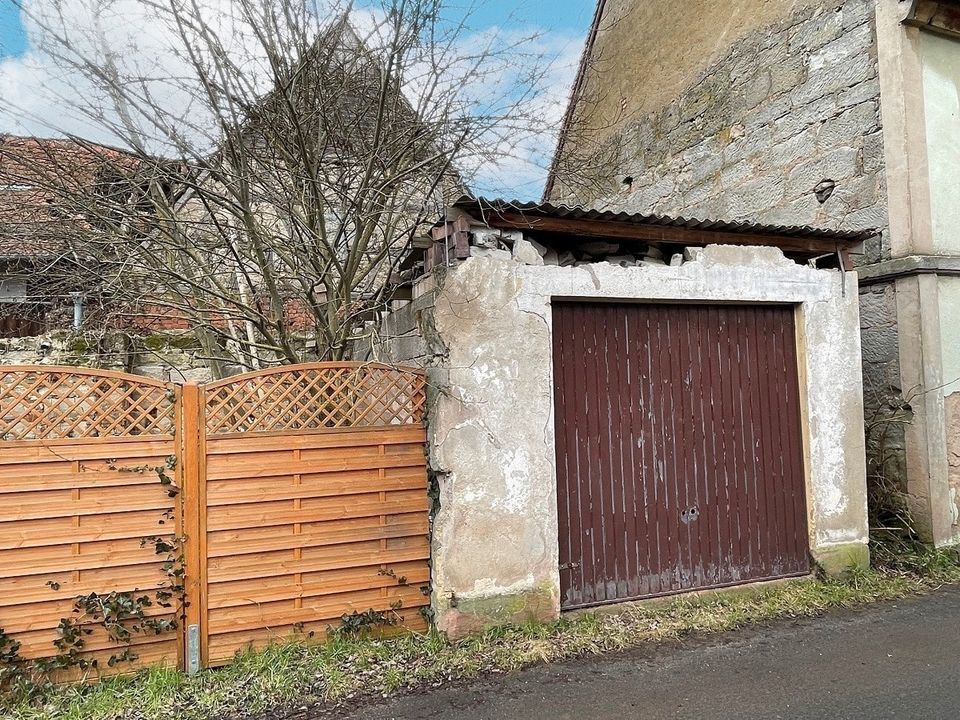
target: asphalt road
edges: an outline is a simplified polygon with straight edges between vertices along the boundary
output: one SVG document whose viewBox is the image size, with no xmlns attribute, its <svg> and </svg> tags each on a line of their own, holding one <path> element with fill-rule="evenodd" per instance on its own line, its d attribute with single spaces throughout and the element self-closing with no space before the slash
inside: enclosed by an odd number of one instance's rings
<svg viewBox="0 0 960 720">
<path fill-rule="evenodd" d="M 627 720 L 638 718 L 695 718 L 699 720 L 781 718 L 802 719 L 960 719 L 960 588 L 947 588 L 927 596 L 801 621 L 783 622 L 647 651 L 641 650 L 595 659 L 584 659 L 531 669 L 462 687 L 447 688 L 373 704 L 339 715 L 346 720 L 425 720 L 443 718 L 462 720 Z"/>
</svg>

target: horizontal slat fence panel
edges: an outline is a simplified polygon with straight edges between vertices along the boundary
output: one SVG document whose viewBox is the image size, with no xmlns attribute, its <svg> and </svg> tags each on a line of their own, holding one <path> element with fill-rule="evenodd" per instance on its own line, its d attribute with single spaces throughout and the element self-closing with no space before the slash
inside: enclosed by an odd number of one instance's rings
<svg viewBox="0 0 960 720">
<path fill-rule="evenodd" d="M 201 602 L 191 615 L 201 629 L 201 659 L 206 666 L 226 663 L 237 651 L 303 633 L 323 636 L 347 614 L 374 610 L 392 624 L 385 629 L 427 627 L 418 610 L 429 604 L 429 505 L 422 419 L 425 381 L 422 372 L 369 364 L 341 363 L 282 368 L 229 379 L 204 388 L 199 404 L 203 464 L 197 495 L 202 508 L 197 572 L 203 574 Z"/>
<path fill-rule="evenodd" d="M 424 446 L 425 432 L 422 426 L 388 426 L 364 435 L 365 446 L 356 447 L 325 434 L 291 435 L 292 446 L 280 451 L 277 437 L 260 452 L 254 452 L 256 432 L 225 439 L 208 438 L 205 500 L 207 589 L 205 593 L 206 663 L 214 665 L 228 661 L 236 651 L 302 632 L 325 635 L 329 626 L 337 626 L 344 614 L 374 610 L 385 614 L 391 621 L 419 628 L 426 626 L 416 611 L 429 603 L 429 595 L 420 590 L 429 583 L 428 500 Z"/>
<path fill-rule="evenodd" d="M 376 611 L 384 622 L 373 629 L 386 634 L 428 626 L 418 610 L 429 604 L 429 505 L 423 427 L 424 377 L 420 371 L 359 363 L 320 363 L 251 373 L 204 386 L 174 386 L 112 372 L 67 368 L 0 368 L 0 628 L 20 646 L 20 656 L 28 661 L 55 656 L 62 618 L 78 619 L 86 630 L 80 658 L 97 664 L 95 675 L 162 663 L 189 668 L 188 626 L 199 629 L 198 666 L 222 664 L 240 650 L 301 634 L 321 638 L 348 613 Z M 93 593 L 103 597 L 116 592 L 154 599 L 140 611 L 146 620 L 176 620 L 160 634 L 135 632 L 128 643 L 109 638 L 103 624 L 75 612 L 77 598 Z M 157 602 L 157 592 L 170 590 L 182 542 L 185 590 L 166 607 Z M 92 671 L 74 666 L 55 677 L 69 680 Z M 176 549 L 158 552 L 157 537 Z M 162 483 L 156 468 L 162 468 L 174 484 Z M 110 662 L 125 650 L 132 659 Z"/>
<path fill-rule="evenodd" d="M 120 592 L 153 599 L 143 610 L 145 618 L 174 620 L 176 607 L 160 607 L 154 592 L 171 582 L 155 545 L 143 538 L 176 536 L 176 502 L 153 468 L 161 468 L 173 478 L 177 451 L 174 438 L 176 390 L 155 381 L 115 373 L 69 368 L 0 368 L 0 628 L 20 646 L 19 655 L 26 660 L 50 659 L 64 652 L 54 644 L 65 639 L 61 622 L 75 623 L 84 630 L 77 658 L 97 666 L 80 669 L 75 662 L 57 675 L 61 678 L 127 672 L 150 664 L 178 665 L 181 643 L 176 630 L 134 632 L 129 643 L 110 638 L 101 620 L 77 609 L 76 598 L 94 593 L 101 597 Z"/>
</svg>

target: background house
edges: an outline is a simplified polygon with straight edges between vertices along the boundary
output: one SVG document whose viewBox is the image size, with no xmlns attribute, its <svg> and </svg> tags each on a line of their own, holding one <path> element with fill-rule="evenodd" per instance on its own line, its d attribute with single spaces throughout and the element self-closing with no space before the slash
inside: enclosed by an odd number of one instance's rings
<svg viewBox="0 0 960 720">
<path fill-rule="evenodd" d="M 97 289 L 81 257 L 77 256 L 79 241 L 89 229 L 87 218 L 62 200 L 61 185 L 94 196 L 98 180 L 98 157 L 119 156 L 117 152 L 101 146 L 88 146 L 69 140 L 32 138 L 3 135 L 0 139 L 0 264 L 0 335 L 7 338 L 36 336 L 50 329 L 74 326 L 74 306 L 82 308 L 97 299 Z M 82 323 L 82 309 L 76 320 Z"/>
<path fill-rule="evenodd" d="M 35 262 L 27 268 L 12 267 L 8 286 L 24 292 L 27 279 L 44 287 L 31 290 L 36 309 L 74 302 L 83 317 L 35 319 L 19 329 L 22 337 L 75 326 L 86 333 L 116 337 L 129 350 L 107 349 L 120 366 L 158 376 L 196 375 L 200 359 L 215 378 L 280 363 L 349 357 L 353 341 L 388 303 L 403 278 L 397 265 L 427 216 L 434 217 L 447 195 L 460 193 L 460 180 L 442 140 L 443 124 L 424 122 L 381 61 L 350 29 L 345 15 L 311 45 L 303 57 L 293 55 L 277 65 L 273 89 L 236 99 L 236 113 L 223 120 L 216 147 L 173 146 L 169 153 L 176 161 L 139 152 L 122 152 L 80 141 L 9 138 L 1 171 L 7 179 L 8 235 L 13 239 L 34 238 Z M 59 339 L 17 342 L 7 361 L 106 362 L 103 352 L 74 356 L 60 352 Z M 88 348 L 87 338 L 79 338 L 76 345 Z M 174 350 L 190 349 L 186 359 Z"/>
<path fill-rule="evenodd" d="M 924 536 L 939 546 L 959 540 L 958 503 L 960 484 L 960 238 L 955 230 L 960 220 L 960 3 L 943 1 L 847 0 L 841 3 L 816 0 L 734 0 L 672 4 L 600 0 L 546 192 L 546 198 L 608 209 L 856 230 L 875 228 L 880 231 L 850 263 L 856 263 L 860 279 L 863 364 L 872 474 L 879 485 L 891 480 L 905 489 L 916 522 Z"/>
<path fill-rule="evenodd" d="M 144 163 L 130 153 L 78 139 L 55 139 L 0 135 L 0 337 L 0 364 L 85 365 L 115 369 L 161 378 L 202 379 L 210 376 L 195 340 L 186 333 L 182 318 L 172 317 L 151 304 L 136 302 L 110 288 L 103 271 L 108 258 L 100 243 L 110 214 L 132 207 L 149 184 L 150 173 L 141 173 L 141 168 L 154 169 L 153 163 Z M 150 209 L 141 206 L 133 217 L 148 218 Z"/>
</svg>

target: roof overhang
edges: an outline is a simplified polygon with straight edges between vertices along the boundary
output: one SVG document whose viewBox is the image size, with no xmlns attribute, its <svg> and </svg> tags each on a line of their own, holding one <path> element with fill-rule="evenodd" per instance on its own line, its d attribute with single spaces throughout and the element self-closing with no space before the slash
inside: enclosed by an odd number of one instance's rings
<svg viewBox="0 0 960 720">
<path fill-rule="evenodd" d="M 600 28 L 606 5 L 606 0 L 598 0 L 588 32 L 584 47 L 581 53 L 577 71 L 560 128 L 544 187 L 542 198 L 545 202 L 552 193 L 561 153 L 572 125 L 576 107 L 585 83 L 587 69 Z"/>
<path fill-rule="evenodd" d="M 655 215 L 619 213 L 543 203 L 532 203 L 464 197 L 454 203 L 453 208 L 492 228 L 507 230 L 521 230 L 534 234 L 565 236 L 571 240 L 605 238 L 651 244 L 681 246 L 702 246 L 714 244 L 766 246 L 778 247 L 786 254 L 801 257 L 812 257 L 833 253 L 846 253 L 877 234 L 875 230 L 853 231 L 838 231 L 801 226 L 778 226 L 749 223 L 677 218 Z"/>
<path fill-rule="evenodd" d="M 911 0 L 902 21 L 905 24 L 954 38 L 960 38 L 960 0 Z"/>
</svg>

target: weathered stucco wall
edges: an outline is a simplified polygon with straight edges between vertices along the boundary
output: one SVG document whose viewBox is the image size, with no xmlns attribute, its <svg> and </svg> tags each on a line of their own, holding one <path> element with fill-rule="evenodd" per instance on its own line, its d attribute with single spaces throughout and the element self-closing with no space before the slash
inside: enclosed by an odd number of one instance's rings
<svg viewBox="0 0 960 720">
<path fill-rule="evenodd" d="M 466 260 L 439 279 L 431 329 L 444 348 L 434 360 L 443 370 L 432 377 L 444 386 L 435 393 L 431 415 L 431 466 L 438 479 L 440 501 L 433 532 L 433 582 L 439 627 L 455 634 L 485 624 L 555 616 L 559 610 L 558 542 L 552 378 L 551 297 L 741 302 L 798 303 L 806 418 L 810 544 L 814 556 L 830 570 L 865 562 L 867 537 L 861 373 L 855 274 L 847 273 L 843 290 L 841 273 L 796 265 L 774 248 L 715 247 L 692 251 L 692 259 L 678 266 L 654 265 L 622 267 L 604 262 L 568 267 L 521 264 L 502 251 Z"/>
<path fill-rule="evenodd" d="M 561 151 L 553 199 L 627 211 L 848 229 L 883 228 L 887 225 L 873 0 L 848 0 L 844 2 L 730 1 L 665 4 L 618 1 L 609 10 L 594 51 L 598 64 L 590 72 L 596 84 L 623 101 L 624 112 L 617 117 L 602 108 L 594 118 L 591 106 L 607 107 L 587 89 Z M 820 204 L 813 190 L 824 179 L 837 184 L 831 196 Z M 889 254 L 879 239 L 867 248 L 867 262 Z M 704 44 L 694 38 L 701 31 L 711 36 Z M 710 59 L 702 68 L 698 59 Z"/>
</svg>

